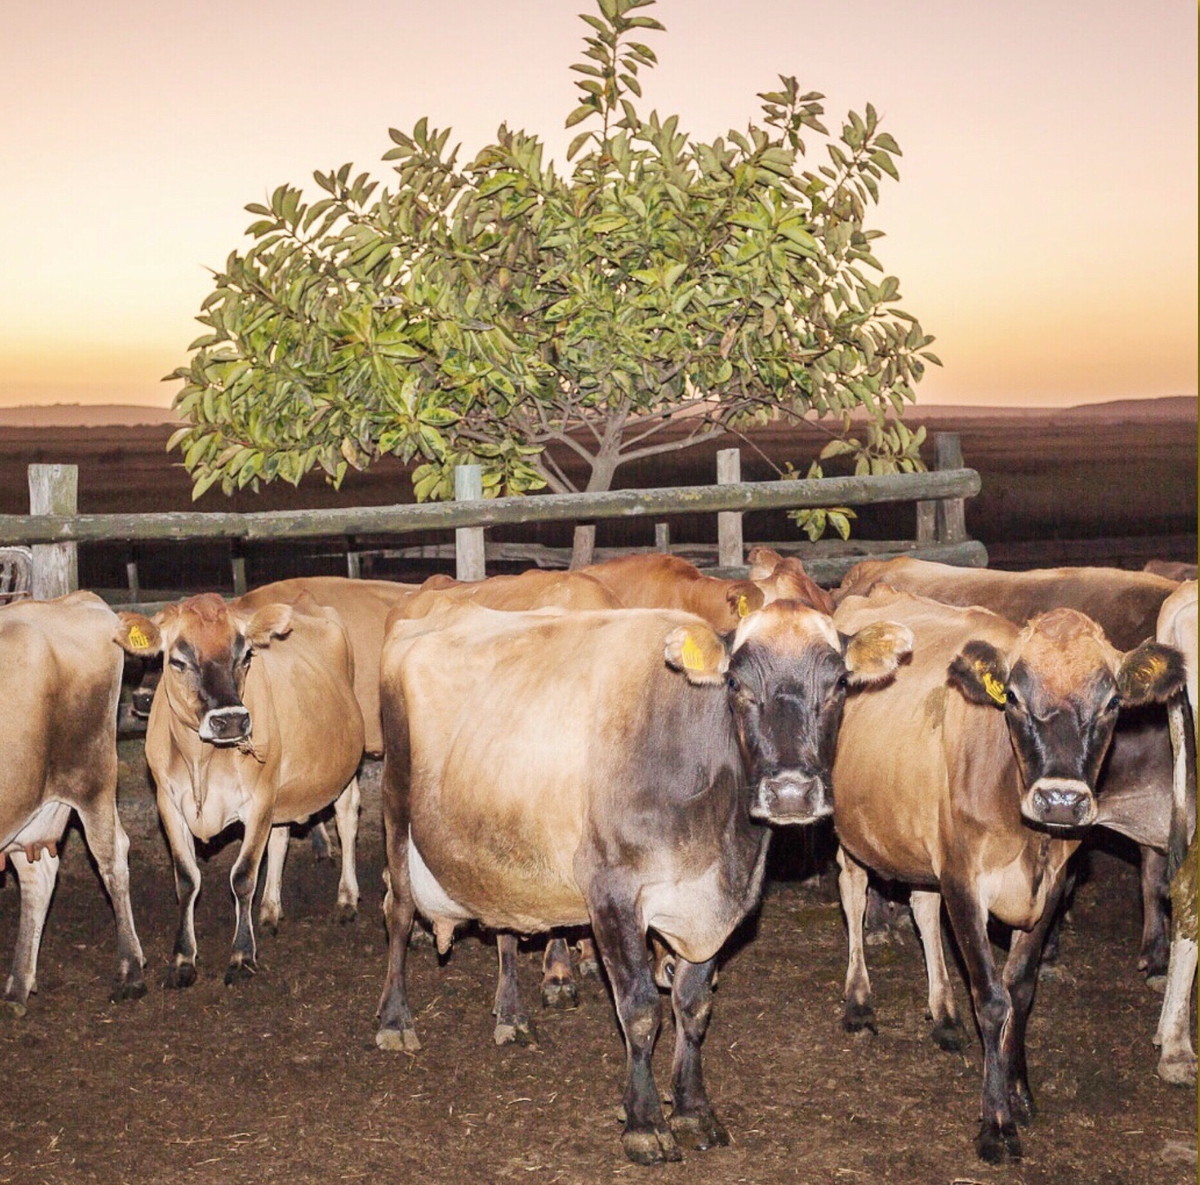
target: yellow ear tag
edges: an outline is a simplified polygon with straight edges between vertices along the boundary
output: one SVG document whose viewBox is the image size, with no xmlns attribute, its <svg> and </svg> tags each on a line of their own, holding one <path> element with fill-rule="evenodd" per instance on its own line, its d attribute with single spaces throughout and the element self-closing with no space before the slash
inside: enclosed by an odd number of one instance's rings
<svg viewBox="0 0 1200 1185">
<path fill-rule="evenodd" d="M 739 594 L 737 602 L 737 610 L 739 618 L 746 618 L 751 612 L 747 598 L 744 594 Z"/>
<path fill-rule="evenodd" d="M 144 631 L 137 625 L 133 625 L 128 632 L 128 640 L 131 647 L 138 650 L 150 648 L 150 641 Z"/>
<path fill-rule="evenodd" d="M 681 658 L 685 668 L 694 672 L 704 670 L 706 665 L 703 653 L 690 634 L 686 635 L 681 648 Z"/>
<path fill-rule="evenodd" d="M 999 705 L 1004 706 L 1007 701 L 1007 694 L 1003 684 L 989 672 L 984 672 L 982 678 L 984 688 L 988 695 Z"/>
</svg>

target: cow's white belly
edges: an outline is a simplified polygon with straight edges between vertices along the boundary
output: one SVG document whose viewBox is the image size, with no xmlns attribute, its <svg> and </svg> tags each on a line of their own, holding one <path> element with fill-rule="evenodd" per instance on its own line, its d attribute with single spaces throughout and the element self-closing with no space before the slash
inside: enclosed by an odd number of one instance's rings
<svg viewBox="0 0 1200 1185">
<path fill-rule="evenodd" d="M 426 865 L 414 843 L 410 831 L 408 839 L 408 854 L 409 876 L 414 902 L 419 912 L 432 922 L 443 920 L 457 922 L 471 920 L 474 915 L 448 895 Z"/>
<path fill-rule="evenodd" d="M 28 817 L 18 830 L 0 840 L 0 852 L 22 847 L 58 843 L 61 839 L 69 819 L 71 807 L 58 801 L 49 801 L 42 804 L 32 815 Z"/>
<path fill-rule="evenodd" d="M 690 878 L 671 878 L 644 883 L 639 895 L 639 905 L 643 926 L 657 931 L 679 955 L 690 962 L 703 962 L 714 957 L 745 913 L 741 905 L 722 883 L 720 864 L 714 862 L 702 875 Z"/>
</svg>

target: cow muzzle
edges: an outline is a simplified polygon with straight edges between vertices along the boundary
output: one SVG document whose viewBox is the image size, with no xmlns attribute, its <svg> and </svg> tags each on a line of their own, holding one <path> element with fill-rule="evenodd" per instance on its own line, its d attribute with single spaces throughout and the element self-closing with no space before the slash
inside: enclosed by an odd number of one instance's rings
<svg viewBox="0 0 1200 1185">
<path fill-rule="evenodd" d="M 249 737 L 251 730 L 251 715 L 244 706 L 234 706 L 214 709 L 206 713 L 201 722 L 198 734 L 201 740 L 217 745 L 234 745 Z"/>
<path fill-rule="evenodd" d="M 1086 783 L 1075 779 L 1048 777 L 1038 779 L 1027 792 L 1021 802 L 1022 815 L 1046 827 L 1077 828 L 1090 826 L 1097 818 L 1098 808 L 1094 795 Z"/>
<path fill-rule="evenodd" d="M 792 771 L 760 779 L 750 813 L 753 818 L 779 824 L 808 824 L 833 814 L 832 796 L 825 780 L 818 776 L 808 776 Z"/>
</svg>

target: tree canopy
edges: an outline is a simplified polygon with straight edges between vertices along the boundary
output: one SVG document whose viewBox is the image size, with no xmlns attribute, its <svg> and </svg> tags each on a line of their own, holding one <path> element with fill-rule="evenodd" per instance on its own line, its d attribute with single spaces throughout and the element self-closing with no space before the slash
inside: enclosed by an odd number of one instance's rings
<svg viewBox="0 0 1200 1185">
<path fill-rule="evenodd" d="M 265 204 L 251 204 L 250 249 L 230 254 L 198 316 L 208 331 L 193 343 L 175 406 L 187 424 L 171 438 L 193 476 L 195 497 L 217 482 L 226 491 L 280 478 L 295 483 L 316 468 L 335 483 L 387 453 L 412 462 L 416 498 L 451 497 L 455 464 L 481 464 L 486 494 L 577 488 L 548 445 L 575 453 L 588 475 L 583 489 L 608 489 L 618 465 L 786 416 L 821 420 L 831 433 L 821 457 L 848 454 L 859 473 L 917 469 L 920 438 L 896 419 L 933 356 L 920 322 L 899 307 L 899 283 L 872 254 L 881 232 L 864 224 L 883 182 L 897 179 L 900 149 L 872 108 L 849 113 L 836 138 L 823 125 L 822 94 L 801 91 L 793 77 L 761 96 L 762 123 L 704 143 L 680 130 L 678 116 L 640 115 L 642 75 L 657 59 L 640 37 L 664 27 L 644 11 L 654 0 L 598 0 L 577 65 L 580 103 L 565 122 L 580 127 L 559 170 L 536 136 L 501 125 L 494 141 L 463 165 L 449 135 L 421 118 L 410 133 L 391 130 L 395 179 L 386 187 L 348 166 L 315 175 L 320 197 L 281 184 Z M 869 412 L 864 432 L 852 435 L 851 411 Z M 825 146 L 821 161 L 805 168 L 814 136 Z"/>
</svg>

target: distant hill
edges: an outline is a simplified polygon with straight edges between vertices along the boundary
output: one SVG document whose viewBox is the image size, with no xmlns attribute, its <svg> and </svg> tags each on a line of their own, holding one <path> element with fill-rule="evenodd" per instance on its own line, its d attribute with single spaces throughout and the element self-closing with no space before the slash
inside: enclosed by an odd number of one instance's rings
<svg viewBox="0 0 1200 1185">
<path fill-rule="evenodd" d="M 28 405 L 0 409 L 0 428 L 115 427 L 130 427 L 146 425 L 177 424 L 179 419 L 171 408 L 120 404 L 53 404 L 41 406 Z"/>
</svg>

